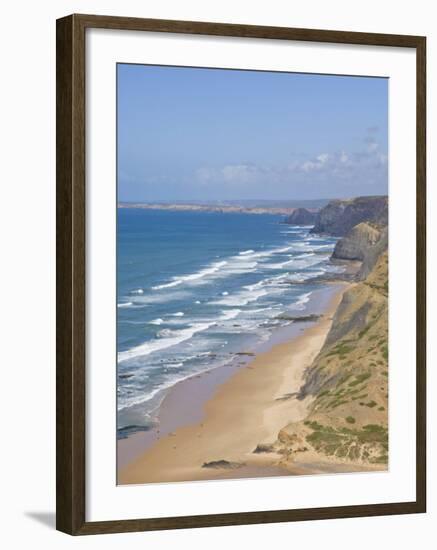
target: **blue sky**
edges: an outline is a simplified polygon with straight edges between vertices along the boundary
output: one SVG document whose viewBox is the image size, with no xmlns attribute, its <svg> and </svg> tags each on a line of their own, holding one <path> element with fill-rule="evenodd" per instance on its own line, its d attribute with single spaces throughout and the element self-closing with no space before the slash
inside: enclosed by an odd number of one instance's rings
<svg viewBox="0 0 437 550">
<path fill-rule="evenodd" d="M 344 197 L 387 193 L 388 80 L 368 77 L 351 77 L 286 73 L 118 64 L 118 192 L 120 201 L 165 201 L 263 199 L 306 199 Z"/>
</svg>

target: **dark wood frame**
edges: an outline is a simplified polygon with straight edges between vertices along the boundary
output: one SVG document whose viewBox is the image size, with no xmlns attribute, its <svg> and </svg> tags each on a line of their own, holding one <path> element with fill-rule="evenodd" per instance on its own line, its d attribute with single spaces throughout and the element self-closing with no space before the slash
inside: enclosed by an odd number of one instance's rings
<svg viewBox="0 0 437 550">
<path fill-rule="evenodd" d="M 426 37 L 274 27 L 85 15 L 71 15 L 57 21 L 57 170 L 57 381 L 56 431 L 57 441 L 57 530 L 74 535 L 247 524 L 415 513 L 426 512 L 426 249 Z M 417 381 L 416 500 L 411 502 L 254 512 L 159 518 L 87 522 L 85 518 L 85 429 L 86 423 L 85 390 L 85 161 L 85 33 L 87 28 L 98 28 L 303 41 L 412 48 L 416 50 L 417 72 L 417 181 Z"/>
</svg>

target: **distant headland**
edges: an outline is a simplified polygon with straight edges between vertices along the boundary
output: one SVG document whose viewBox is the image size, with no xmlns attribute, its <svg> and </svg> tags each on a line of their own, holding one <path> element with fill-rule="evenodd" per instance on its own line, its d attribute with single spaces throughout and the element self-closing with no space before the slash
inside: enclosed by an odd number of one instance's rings
<svg viewBox="0 0 437 550">
<path fill-rule="evenodd" d="M 329 199 L 317 199 L 315 200 L 287 200 L 283 201 L 255 200 L 227 201 L 213 201 L 205 202 L 201 201 L 171 202 L 125 202 L 123 201 L 118 203 L 118 208 L 144 209 L 149 210 L 187 211 L 202 212 L 236 213 L 281 215 L 290 216 L 295 210 L 304 208 L 314 214 L 329 203 Z"/>
</svg>

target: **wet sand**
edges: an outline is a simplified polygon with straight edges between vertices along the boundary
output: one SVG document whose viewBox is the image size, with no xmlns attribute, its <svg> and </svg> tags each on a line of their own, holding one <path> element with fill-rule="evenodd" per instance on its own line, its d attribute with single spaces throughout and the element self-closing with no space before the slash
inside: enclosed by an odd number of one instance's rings
<svg viewBox="0 0 437 550">
<path fill-rule="evenodd" d="M 297 400 L 293 395 L 302 386 L 305 369 L 310 366 L 320 350 L 332 323 L 332 317 L 348 284 L 338 284 L 327 308 L 319 320 L 287 342 L 277 344 L 248 361 L 240 361 L 225 369 L 216 369 L 208 374 L 190 378 L 176 385 L 161 405 L 159 429 L 136 433 L 126 442 L 120 441 L 118 484 L 129 484 L 268 476 L 312 473 L 308 465 L 298 463 L 289 470 L 275 464 L 281 456 L 271 453 L 253 453 L 258 444 L 270 444 L 276 440 L 279 430 L 289 423 L 298 421 L 305 417 L 312 398 Z M 313 473 L 324 473 L 323 467 L 318 466 Z M 206 468 L 202 465 L 217 462 Z"/>
</svg>

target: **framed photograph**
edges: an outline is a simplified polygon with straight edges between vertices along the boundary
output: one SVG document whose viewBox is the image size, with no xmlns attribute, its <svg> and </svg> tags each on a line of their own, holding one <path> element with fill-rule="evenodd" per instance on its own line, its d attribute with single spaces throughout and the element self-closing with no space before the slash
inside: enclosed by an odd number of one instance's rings
<svg viewBox="0 0 437 550">
<path fill-rule="evenodd" d="M 425 512 L 426 507 L 425 344 L 426 42 L 425 37 L 71 14 L 57 21 L 57 529 L 74 535 Z"/>
</svg>

